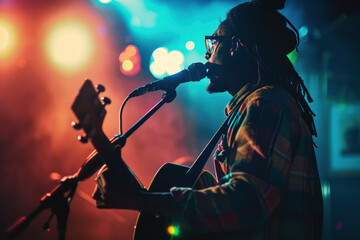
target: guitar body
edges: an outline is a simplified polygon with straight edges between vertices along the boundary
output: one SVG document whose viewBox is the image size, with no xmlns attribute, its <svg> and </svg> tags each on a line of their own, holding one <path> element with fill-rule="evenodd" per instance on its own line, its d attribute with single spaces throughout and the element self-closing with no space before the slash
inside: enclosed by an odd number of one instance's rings
<svg viewBox="0 0 360 240">
<path fill-rule="evenodd" d="M 135 240 L 154 239 L 158 240 L 175 239 L 168 233 L 167 228 L 172 224 L 170 218 L 160 217 L 147 213 L 141 212 L 138 217 L 134 233 L 133 239 Z M 160 168 L 153 179 L 150 186 L 148 190 L 150 192 L 168 192 L 172 186 L 176 186 L 180 187 L 183 186 L 182 182 L 186 176 L 186 173 L 190 168 L 185 166 L 169 163 L 167 163 Z M 195 189 L 200 189 L 216 185 L 217 183 L 214 177 L 210 172 L 206 171 L 202 171 L 195 183 L 193 187 Z M 185 236 L 178 236 L 182 238 Z"/>
</svg>

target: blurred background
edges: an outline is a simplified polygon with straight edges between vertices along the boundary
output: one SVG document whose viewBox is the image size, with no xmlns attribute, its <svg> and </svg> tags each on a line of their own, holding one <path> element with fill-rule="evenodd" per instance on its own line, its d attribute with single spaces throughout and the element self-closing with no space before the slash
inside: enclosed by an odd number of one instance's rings
<svg viewBox="0 0 360 240">
<path fill-rule="evenodd" d="M 49 176 L 74 174 L 93 149 L 92 145 L 78 143 L 78 133 L 69 124 L 76 119 L 70 108 L 85 78 L 89 78 L 96 84 L 103 84 L 107 90 L 102 95 L 111 98 L 112 102 L 108 107 L 103 129 L 109 138 L 119 133 L 118 113 L 122 102 L 133 89 L 160 78 L 176 73 L 194 62 L 205 62 L 204 35 L 211 35 L 225 18 L 227 10 L 244 1 L 222 0 L 54 0 L 50 1 L 32 0 L 0 0 L 0 165 L 0 239 L 5 239 L 5 229 L 22 216 L 28 214 L 37 206 L 41 197 L 58 184 Z M 315 141 L 318 146 L 317 153 L 325 207 L 323 239 L 360 239 L 360 82 L 360 7 L 356 0 L 288 0 L 285 9 L 281 11 L 299 30 L 301 41 L 298 52 L 290 53 L 289 57 L 304 80 L 315 101 L 311 105 L 315 113 L 318 136 Z M 205 79 L 200 82 L 183 84 L 177 88 L 177 97 L 172 103 L 167 104 L 130 137 L 122 153 L 124 160 L 147 187 L 157 170 L 165 162 L 188 162 L 194 160 L 225 118 L 223 109 L 231 98 L 227 93 L 208 95 L 205 90 L 209 80 Z M 80 184 L 71 206 L 71 211 L 68 222 L 67 239 L 130 239 L 137 215 L 135 211 L 115 210 L 97 210 L 90 196 L 95 185 L 93 178 Z M 130 100 L 124 110 L 124 127 L 125 131 L 161 99 L 162 92 L 158 91 Z M 52 231 L 46 232 L 40 228 L 50 215 L 49 211 L 43 211 L 17 239 L 56 239 L 56 220 L 51 223 Z M 210 160 L 207 168 L 212 171 L 212 164 Z"/>
</svg>

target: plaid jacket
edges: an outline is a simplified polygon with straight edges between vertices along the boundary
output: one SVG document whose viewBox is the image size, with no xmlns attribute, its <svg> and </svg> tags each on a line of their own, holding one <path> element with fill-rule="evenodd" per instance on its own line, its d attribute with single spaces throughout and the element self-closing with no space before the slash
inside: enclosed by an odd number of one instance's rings
<svg viewBox="0 0 360 240">
<path fill-rule="evenodd" d="M 219 185 L 199 190 L 175 188 L 170 190 L 177 201 L 178 221 L 184 231 L 200 234 L 195 239 L 220 239 L 321 239 L 322 215 L 323 210 L 321 188 L 313 145 L 313 139 L 294 99 L 287 91 L 280 87 L 270 86 L 254 87 L 248 84 L 237 93 L 225 109 L 226 116 L 230 116 L 227 133 L 223 136 L 215 156 L 215 163 L 217 176 L 220 181 Z"/>
</svg>

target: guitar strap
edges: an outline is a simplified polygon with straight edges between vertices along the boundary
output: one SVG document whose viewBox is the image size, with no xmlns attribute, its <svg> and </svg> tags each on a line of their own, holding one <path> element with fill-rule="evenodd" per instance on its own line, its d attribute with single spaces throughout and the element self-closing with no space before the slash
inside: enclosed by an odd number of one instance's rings
<svg viewBox="0 0 360 240">
<path fill-rule="evenodd" d="M 185 186 L 183 187 L 191 187 L 193 186 L 204 167 L 211 154 L 217 143 L 221 135 L 226 132 L 229 119 L 239 110 L 242 104 L 241 102 L 232 112 L 227 118 L 206 146 L 194 162 L 187 172 L 185 178 L 185 182 L 184 180 Z M 254 92 L 255 91 L 250 91 L 243 97 L 244 101 L 250 94 Z"/>
<path fill-rule="evenodd" d="M 232 115 L 231 113 L 224 122 L 203 150 L 186 173 L 185 182 L 186 187 L 192 187 L 193 185 L 196 181 L 199 175 L 203 169 L 205 165 L 217 143 L 221 135 L 226 132 L 227 126 L 229 119 Z M 235 111 L 232 112 L 236 112 L 236 109 Z"/>
</svg>

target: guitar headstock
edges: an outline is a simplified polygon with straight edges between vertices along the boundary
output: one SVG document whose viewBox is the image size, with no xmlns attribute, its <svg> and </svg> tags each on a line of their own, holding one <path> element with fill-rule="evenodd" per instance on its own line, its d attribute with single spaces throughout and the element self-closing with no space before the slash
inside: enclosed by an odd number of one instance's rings
<svg viewBox="0 0 360 240">
<path fill-rule="evenodd" d="M 103 133 L 102 127 L 104 119 L 106 114 L 105 105 L 110 104 L 110 99 L 104 97 L 104 98 L 99 99 L 99 94 L 105 91 L 105 88 L 101 85 L 97 85 L 96 90 L 93 84 L 89 79 L 86 79 L 77 96 L 71 108 L 75 114 L 78 120 L 78 123 L 72 122 L 73 127 L 77 130 L 83 129 L 87 136 L 79 136 L 78 138 L 81 142 L 86 143 L 87 141 L 95 136 Z"/>
</svg>

